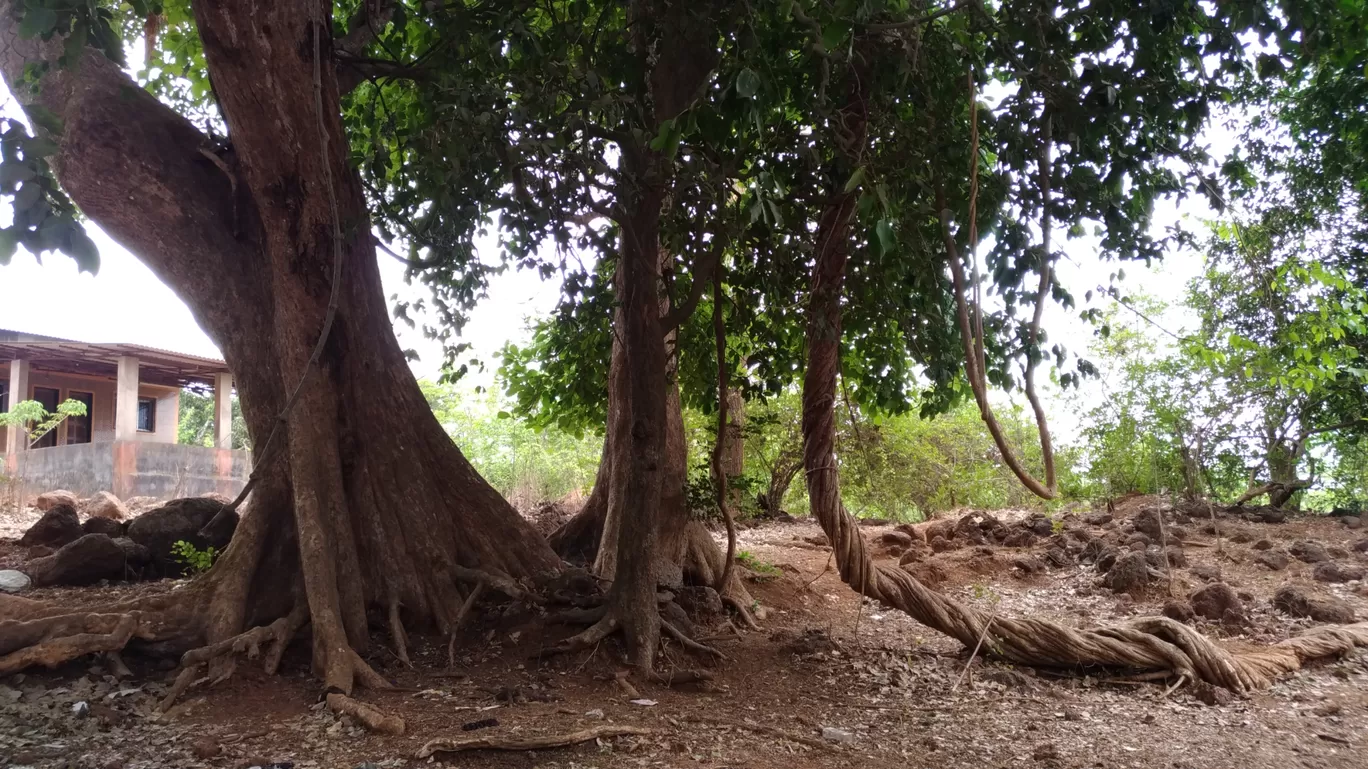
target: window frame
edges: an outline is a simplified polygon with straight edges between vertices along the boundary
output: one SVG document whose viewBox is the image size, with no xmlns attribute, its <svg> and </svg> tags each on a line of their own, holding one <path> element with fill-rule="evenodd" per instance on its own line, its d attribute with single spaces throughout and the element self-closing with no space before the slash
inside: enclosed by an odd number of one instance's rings
<svg viewBox="0 0 1368 769">
<path fill-rule="evenodd" d="M 157 430 L 157 408 L 159 399 L 154 396 L 145 396 L 139 395 L 137 399 L 137 413 L 135 418 L 136 432 L 148 434 L 154 434 Z M 143 426 L 142 416 L 144 403 L 149 404 L 150 408 L 148 410 L 149 418 L 148 423 L 149 427 L 145 429 Z"/>
<path fill-rule="evenodd" d="M 64 420 L 66 431 L 61 445 L 79 445 L 93 443 L 94 411 L 94 393 L 90 391 L 67 389 L 66 400 L 78 400 L 86 405 L 86 414 L 82 416 L 71 416 Z M 85 439 L 81 441 L 72 441 L 71 426 L 79 422 L 85 425 Z"/>
</svg>

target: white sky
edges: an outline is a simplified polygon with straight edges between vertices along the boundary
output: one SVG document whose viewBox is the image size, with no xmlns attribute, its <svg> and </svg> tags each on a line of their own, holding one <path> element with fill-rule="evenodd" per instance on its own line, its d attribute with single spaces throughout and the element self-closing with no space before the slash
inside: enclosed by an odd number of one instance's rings
<svg viewBox="0 0 1368 769">
<path fill-rule="evenodd" d="M 86 229 L 100 249 L 101 265 L 98 275 L 79 274 L 73 261 L 60 254 L 49 255 L 42 264 L 21 249 L 8 266 L 0 267 L 0 327 L 91 342 L 128 342 L 217 358 L 218 350 L 199 327 L 184 304 L 136 258 L 91 224 Z M 463 334 L 489 368 L 467 375 L 472 383 L 492 385 L 497 351 L 506 343 L 527 341 L 529 320 L 547 314 L 555 305 L 560 287 L 554 282 L 543 282 L 532 272 L 512 271 L 492 279 L 487 300 L 480 302 Z M 1153 272 L 1140 265 L 1126 265 L 1126 291 L 1143 291 L 1172 304 L 1178 301 L 1187 283 L 1200 269 L 1200 258 L 1191 253 L 1171 255 Z M 1072 290 L 1082 310 L 1084 291 L 1106 285 L 1117 264 L 1098 262 L 1092 237 L 1066 242 L 1060 232 L 1056 241 L 1068 257 L 1057 266 L 1058 278 Z M 1078 433 L 1078 411 L 1100 401 L 1103 389 L 1094 382 L 1082 391 L 1063 395 L 1044 389 L 1055 435 L 1066 443 Z M 1093 332 L 1077 318 L 1051 302 L 1043 322 L 1051 340 L 1064 343 L 1072 353 L 1084 353 Z M 420 315 L 418 329 L 396 324 L 400 345 L 420 354 L 412 366 L 417 376 L 436 378 L 443 360 L 440 345 L 422 337 Z M 394 294 L 410 301 L 425 297 L 425 287 L 405 284 L 402 264 L 382 253 L 377 256 L 387 298 Z M 1168 201 L 1156 205 L 1156 226 L 1167 226 L 1182 216 L 1208 217 L 1212 214 L 1202 199 L 1190 196 L 1180 208 Z M 0 82 L 4 116 L 22 118 L 18 108 Z M 1214 143 L 1217 156 L 1229 149 L 1232 139 L 1226 131 L 1218 131 Z M 495 261 L 492 239 L 481 250 L 485 261 Z M 1171 315 L 1163 320 L 1170 329 L 1178 330 L 1183 318 Z M 0 209 L 0 220 L 9 222 L 8 204 Z M 140 46 L 130 46 L 130 55 L 140 59 Z M 1093 306 L 1105 305 L 1108 300 L 1094 298 Z"/>
</svg>

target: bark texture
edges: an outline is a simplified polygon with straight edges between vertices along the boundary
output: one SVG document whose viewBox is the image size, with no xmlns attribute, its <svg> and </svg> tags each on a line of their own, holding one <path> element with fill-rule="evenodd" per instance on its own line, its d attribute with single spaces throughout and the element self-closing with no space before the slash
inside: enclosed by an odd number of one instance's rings
<svg viewBox="0 0 1368 769">
<path fill-rule="evenodd" d="M 302 394 L 267 457 L 233 543 L 215 568 L 189 592 L 199 618 L 172 632 L 139 625 L 134 635 L 149 640 L 186 632 L 212 644 L 284 616 L 302 599 L 313 627 L 315 669 L 330 688 L 350 692 L 368 636 L 368 612 L 446 630 L 469 587 L 453 570 L 463 565 L 520 577 L 554 569 L 560 561 L 532 528 L 474 470 L 431 415 L 394 337 L 381 287 L 360 180 L 347 165 L 328 2 L 195 2 L 196 22 L 232 142 L 227 150 L 213 147 L 189 122 L 158 102 L 102 55 L 89 48 L 76 69 L 53 68 L 36 92 L 16 91 L 23 104 L 41 104 L 65 122 L 54 167 L 61 184 L 81 209 L 184 299 L 232 368 L 254 444 L 261 447 L 296 384 L 304 380 Z M 0 65 L 9 84 L 16 84 L 27 62 L 54 58 L 62 43 L 19 40 L 11 2 L 0 3 Z M 337 315 L 317 366 L 308 365 L 328 311 L 339 264 Z"/>
</svg>

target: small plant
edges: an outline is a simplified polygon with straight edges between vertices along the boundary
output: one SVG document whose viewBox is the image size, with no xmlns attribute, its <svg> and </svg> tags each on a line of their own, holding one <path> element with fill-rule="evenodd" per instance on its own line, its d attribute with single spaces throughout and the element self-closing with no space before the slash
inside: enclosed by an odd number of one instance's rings
<svg viewBox="0 0 1368 769">
<path fill-rule="evenodd" d="M 192 576 L 196 576 L 208 571 L 220 553 L 212 546 L 202 550 L 195 547 L 192 543 L 182 540 L 176 542 L 172 547 L 172 553 L 176 560 L 183 565 Z"/>
<path fill-rule="evenodd" d="M 751 553 L 743 550 L 736 553 L 736 561 L 744 567 L 758 574 L 770 577 L 775 577 L 780 574 L 780 570 L 773 565 L 765 562 L 761 560 Z"/>
</svg>

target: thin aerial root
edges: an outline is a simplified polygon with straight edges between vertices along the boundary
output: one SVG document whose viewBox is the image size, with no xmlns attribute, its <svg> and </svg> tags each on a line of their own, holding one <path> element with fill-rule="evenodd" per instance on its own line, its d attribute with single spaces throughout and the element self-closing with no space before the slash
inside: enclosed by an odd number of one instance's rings
<svg viewBox="0 0 1368 769">
<path fill-rule="evenodd" d="M 463 622 L 484 590 L 485 582 L 477 582 L 463 603 L 451 625 L 447 650 L 448 662 L 448 671 L 455 669 L 455 647 L 458 633 Z"/>
<path fill-rule="evenodd" d="M 675 626 L 662 618 L 660 624 L 663 631 L 689 650 L 701 654 L 714 656 L 722 660 L 726 660 L 727 656 L 719 650 L 701 643 L 689 637 Z"/>
<path fill-rule="evenodd" d="M 340 693 L 334 692 L 328 694 L 326 698 L 327 707 L 335 713 L 349 716 L 359 722 L 372 731 L 401 737 L 405 731 L 405 723 L 400 717 L 388 715 L 373 707 Z"/>
<path fill-rule="evenodd" d="M 472 750 L 528 751 L 563 747 L 596 740 L 629 735 L 651 735 L 653 731 L 644 727 L 625 726 L 600 726 L 565 734 L 536 737 L 508 737 L 490 736 L 474 738 L 438 738 L 425 743 L 416 753 L 415 758 L 420 760 L 429 758 L 438 753 L 453 753 Z"/>
<path fill-rule="evenodd" d="M 407 648 L 407 636 L 399 612 L 399 604 L 397 598 L 391 598 L 388 609 L 389 630 L 395 647 L 394 651 L 397 658 L 407 667 L 412 667 Z"/>
</svg>

